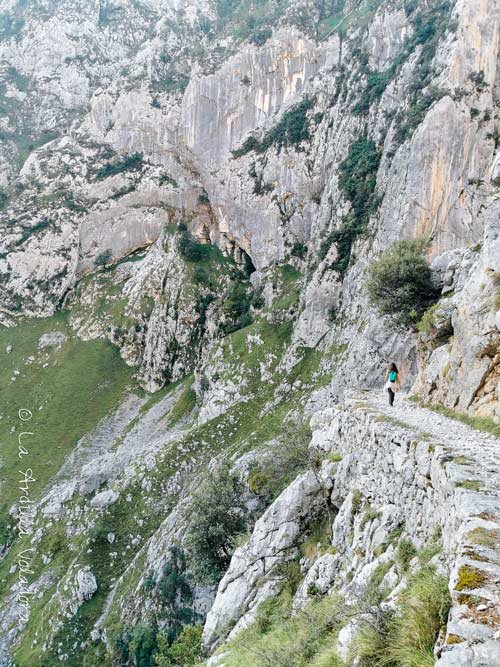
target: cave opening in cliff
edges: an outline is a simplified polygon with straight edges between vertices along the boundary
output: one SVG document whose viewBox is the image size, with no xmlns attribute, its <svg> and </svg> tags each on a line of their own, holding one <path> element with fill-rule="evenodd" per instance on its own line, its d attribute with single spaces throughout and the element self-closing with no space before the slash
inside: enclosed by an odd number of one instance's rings
<svg viewBox="0 0 500 667">
<path fill-rule="evenodd" d="M 244 273 L 249 277 L 253 273 L 257 270 L 249 254 L 245 250 L 241 249 L 241 262 Z"/>
</svg>

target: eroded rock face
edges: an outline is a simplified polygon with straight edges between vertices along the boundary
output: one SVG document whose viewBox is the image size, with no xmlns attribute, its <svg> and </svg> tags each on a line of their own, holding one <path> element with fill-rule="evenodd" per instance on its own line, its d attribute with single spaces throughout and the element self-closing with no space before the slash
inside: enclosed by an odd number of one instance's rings
<svg viewBox="0 0 500 667">
<path fill-rule="evenodd" d="M 274 260 L 282 259 L 285 253 L 283 232 L 280 228 L 280 205 L 273 204 L 270 196 L 255 196 L 255 188 L 247 173 L 255 164 L 251 154 L 237 161 L 230 153 L 238 148 L 252 131 L 270 129 L 276 122 L 276 116 L 299 99 L 306 86 L 329 57 L 329 48 L 321 49 L 298 33 L 289 30 L 277 32 L 262 48 L 248 47 L 230 60 L 213 75 L 208 77 L 198 76 L 192 79 L 183 99 L 179 129 L 181 142 L 188 148 L 209 196 L 217 227 L 211 236 L 220 243 L 235 242 L 248 253 L 257 269 L 266 267 Z M 311 187 L 299 161 L 291 154 L 284 160 L 271 152 L 269 167 L 258 177 L 277 187 L 278 197 L 284 208 L 295 208 L 295 191 Z"/>
<path fill-rule="evenodd" d="M 421 333 L 420 340 L 421 374 L 415 388 L 422 393 L 426 400 L 443 403 L 460 411 L 498 419 L 500 415 L 500 397 L 498 383 L 500 375 L 499 358 L 500 332 L 497 325 L 498 299 L 497 278 L 500 254 L 495 253 L 497 243 L 496 222 L 491 221 L 481 254 L 477 248 L 466 251 L 461 257 L 449 260 L 445 273 L 444 295 L 437 307 L 428 331 Z"/>
<path fill-rule="evenodd" d="M 229 568 L 219 585 L 215 602 L 208 615 L 204 630 L 204 640 L 208 648 L 212 646 L 221 633 L 231 629 L 230 638 L 253 622 L 258 607 L 265 599 L 276 594 L 280 587 L 281 577 L 278 566 L 294 558 L 305 526 L 312 521 L 324 503 L 318 479 L 311 471 L 295 480 L 278 498 L 257 522 L 248 543 L 235 551 Z"/>
</svg>

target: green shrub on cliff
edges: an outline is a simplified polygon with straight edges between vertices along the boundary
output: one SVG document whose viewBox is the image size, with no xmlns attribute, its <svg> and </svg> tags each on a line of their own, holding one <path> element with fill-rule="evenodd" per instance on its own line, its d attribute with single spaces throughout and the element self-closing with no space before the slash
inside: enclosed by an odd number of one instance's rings
<svg viewBox="0 0 500 667">
<path fill-rule="evenodd" d="M 206 259 L 209 251 L 208 246 L 209 245 L 198 243 L 187 230 L 183 230 L 180 237 L 178 247 L 180 255 L 189 262 L 198 262 Z"/>
<path fill-rule="evenodd" d="M 186 626 L 180 634 L 178 638 L 174 643 L 170 644 L 167 637 L 163 634 L 157 635 L 158 647 L 158 651 L 155 657 L 155 667 L 188 667 L 196 665 L 201 658 L 203 653 L 201 639 L 203 629 L 199 626 Z"/>
<path fill-rule="evenodd" d="M 427 309 L 438 298 L 438 293 L 431 280 L 431 268 L 424 254 L 426 243 L 422 238 L 397 241 L 370 265 L 366 285 L 366 291 L 371 302 L 379 311 L 383 315 L 387 317 L 393 328 L 398 329 L 414 328 Z"/>
<path fill-rule="evenodd" d="M 248 481 L 250 490 L 261 498 L 266 505 L 271 503 L 295 477 L 306 470 L 311 463 L 308 451 L 308 446 L 311 440 L 311 431 L 309 425 L 304 422 L 299 424 L 287 423 L 283 425 L 282 434 L 273 448 L 271 457 L 259 459 L 250 469 Z"/>
<path fill-rule="evenodd" d="M 112 250 L 108 249 L 101 252 L 95 257 L 94 262 L 94 266 L 104 269 L 109 264 L 112 258 Z"/>
<path fill-rule="evenodd" d="M 380 203 L 380 199 L 375 192 L 377 175 L 381 154 L 375 143 L 364 135 L 350 145 L 348 154 L 340 166 L 339 175 L 339 187 L 351 205 L 351 211 L 343 217 L 341 226 L 330 234 L 321 244 L 318 257 L 323 260 L 332 244 L 336 244 L 338 254 L 337 258 L 330 268 L 337 271 L 342 275 L 347 271 L 351 257 L 352 246 L 357 238 L 366 230 L 370 216 L 376 212 Z"/>
<path fill-rule="evenodd" d="M 188 518 L 190 522 L 187 543 L 188 553 L 194 575 L 198 581 L 209 584 L 217 583 L 229 565 L 235 546 L 235 537 L 245 531 L 247 520 L 247 511 L 244 501 L 244 487 L 238 476 L 232 473 L 228 465 L 224 465 L 219 470 L 209 473 L 204 482 L 193 495 Z"/>
<path fill-rule="evenodd" d="M 249 136 L 239 148 L 232 151 L 233 158 L 239 158 L 252 151 L 259 153 L 263 153 L 268 150 L 271 146 L 276 146 L 279 153 L 283 146 L 297 146 L 302 142 L 310 139 L 308 112 L 314 107 L 314 100 L 306 97 L 302 101 L 283 113 L 279 121 L 259 140 L 253 135 Z"/>
<path fill-rule="evenodd" d="M 143 155 L 140 153 L 135 153 L 123 156 L 112 162 L 110 162 L 102 166 L 95 174 L 96 180 L 102 180 L 108 177 L 121 173 L 129 171 L 135 171 L 141 169 L 143 165 Z"/>
<path fill-rule="evenodd" d="M 9 199 L 8 195 L 6 191 L 3 187 L 0 187 L 0 211 L 4 209 L 5 208 L 7 204 Z"/>
<path fill-rule="evenodd" d="M 291 609 L 293 594 L 285 580 L 282 592 L 277 596 L 262 603 L 257 610 L 256 621 L 248 628 L 239 634 L 229 646 L 230 650 L 224 661 L 226 667 L 241 667 L 245 665 L 253 667 L 284 667 L 290 665 L 297 667 L 339 667 L 343 664 L 336 654 L 335 648 L 339 626 L 343 611 L 340 599 L 336 595 L 313 599 L 304 609 L 300 609 L 292 616 Z"/>
</svg>

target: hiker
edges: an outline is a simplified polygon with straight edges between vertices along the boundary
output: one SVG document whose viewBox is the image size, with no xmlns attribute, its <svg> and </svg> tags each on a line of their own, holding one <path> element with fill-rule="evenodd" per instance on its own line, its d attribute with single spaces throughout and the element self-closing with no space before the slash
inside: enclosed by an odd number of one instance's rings
<svg viewBox="0 0 500 667">
<path fill-rule="evenodd" d="M 397 367 L 395 363 L 391 362 L 388 367 L 385 378 L 386 382 L 385 387 L 387 389 L 389 397 L 389 405 L 393 407 L 395 392 L 399 390 L 399 372 Z"/>
</svg>

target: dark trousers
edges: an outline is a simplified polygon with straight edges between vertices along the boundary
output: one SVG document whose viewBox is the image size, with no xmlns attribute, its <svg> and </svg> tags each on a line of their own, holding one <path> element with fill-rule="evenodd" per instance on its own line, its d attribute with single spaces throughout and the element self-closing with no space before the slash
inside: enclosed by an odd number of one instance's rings
<svg viewBox="0 0 500 667">
<path fill-rule="evenodd" d="M 390 388 L 387 389 L 389 396 L 389 405 L 392 406 L 393 406 L 395 394 L 395 392 Z"/>
</svg>

